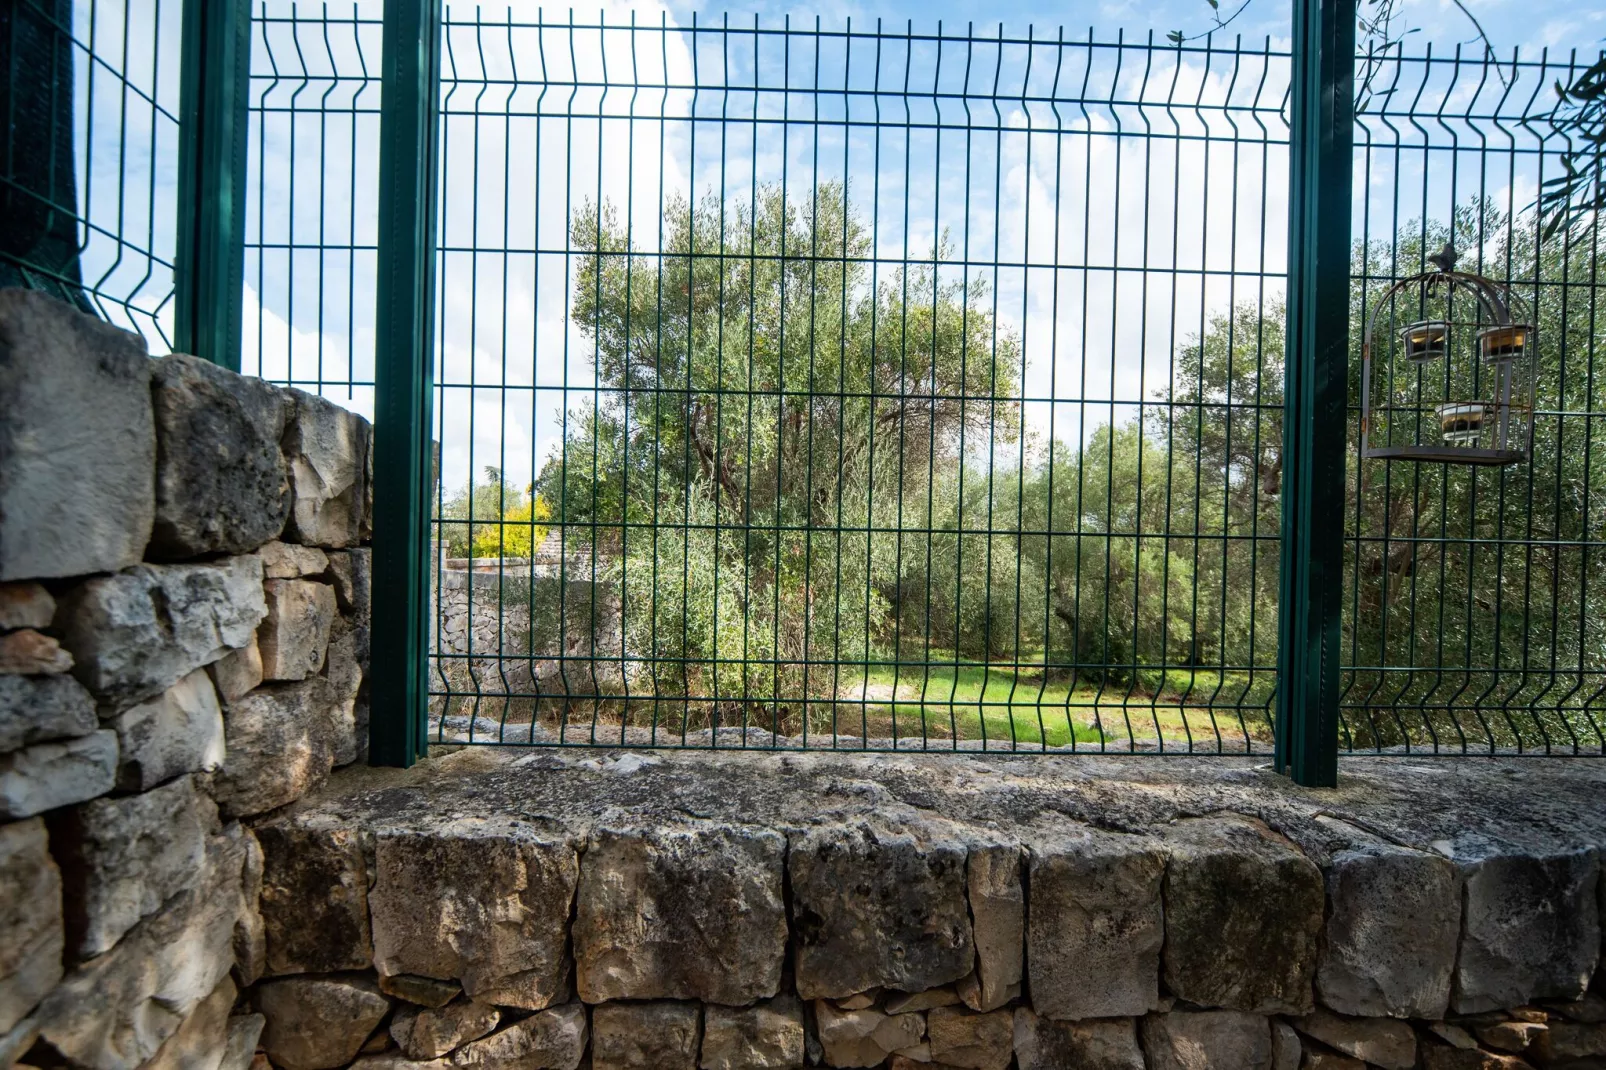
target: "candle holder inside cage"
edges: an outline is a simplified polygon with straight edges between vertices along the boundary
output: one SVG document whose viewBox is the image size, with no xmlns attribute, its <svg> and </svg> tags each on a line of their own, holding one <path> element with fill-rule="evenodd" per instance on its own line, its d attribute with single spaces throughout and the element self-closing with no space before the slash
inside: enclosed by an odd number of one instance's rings
<svg viewBox="0 0 1606 1070">
<path fill-rule="evenodd" d="M 1455 252 L 1449 248 L 1432 259 L 1437 269 L 1399 281 L 1383 292 L 1368 314 L 1363 341 L 1361 451 L 1364 458 L 1497 466 L 1527 462 L 1531 452 L 1536 333 L 1525 308 L 1507 287 L 1479 275 L 1454 270 Z"/>
</svg>

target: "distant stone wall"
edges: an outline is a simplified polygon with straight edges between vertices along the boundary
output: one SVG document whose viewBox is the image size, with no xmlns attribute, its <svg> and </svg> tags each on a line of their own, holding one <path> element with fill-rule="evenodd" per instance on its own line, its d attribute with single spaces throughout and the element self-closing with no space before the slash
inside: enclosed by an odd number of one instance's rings
<svg viewBox="0 0 1606 1070">
<path fill-rule="evenodd" d="M 141 339 L 32 292 L 0 292 L 0 1068 L 16 1062 L 123 1070 L 143 1066 L 243 1070 L 252 1063 L 263 1024 L 249 991 L 264 968 L 263 929 L 256 908 L 263 856 L 247 824 L 254 817 L 283 807 L 366 750 L 369 572 L 369 425 L 328 401 L 230 373 L 186 355 L 151 360 Z"/>
</svg>

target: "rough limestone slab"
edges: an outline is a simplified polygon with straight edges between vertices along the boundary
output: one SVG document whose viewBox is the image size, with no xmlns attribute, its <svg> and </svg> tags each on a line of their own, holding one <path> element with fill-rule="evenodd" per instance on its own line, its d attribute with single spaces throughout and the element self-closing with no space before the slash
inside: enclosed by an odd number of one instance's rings
<svg viewBox="0 0 1606 1070">
<path fill-rule="evenodd" d="M 117 570 L 140 562 L 151 532 L 154 509 L 155 439 L 150 390 L 151 365 L 143 340 L 35 291 L 0 289 L 0 468 L 0 581 L 76 576 Z"/>
<path fill-rule="evenodd" d="M 372 553 L 369 547 L 355 547 L 347 550 L 329 551 L 326 556 L 329 577 L 333 580 L 341 612 L 361 621 L 367 621 L 370 617 L 371 595 Z"/>
<path fill-rule="evenodd" d="M 1460 877 L 1453 863 L 1439 855 L 1374 842 L 1339 851 L 1325 867 L 1329 911 L 1316 974 L 1316 988 L 1320 1002 L 1333 1010 L 1350 1015 L 1432 1019 L 1443 1018 L 1448 1005 L 1461 919 Z"/>
<path fill-rule="evenodd" d="M 115 783 L 118 749 L 116 733 L 110 730 L 99 730 L 80 738 L 57 742 L 42 743 L 0 756 L 0 819 L 9 820 L 31 816 L 94 798 L 111 790 Z"/>
<path fill-rule="evenodd" d="M 364 671 L 359 653 L 359 631 L 344 618 L 336 617 L 331 629 L 323 673 L 330 686 L 333 703 L 331 715 L 333 735 L 333 758 L 336 766 L 342 766 L 357 760 L 360 748 L 357 706 L 363 683 Z"/>
<path fill-rule="evenodd" d="M 33 629 L 24 629 L 0 634 L 0 674 L 56 674 L 68 672 L 74 664 L 71 654 L 61 646 L 57 639 Z"/>
<path fill-rule="evenodd" d="M 345 548 L 359 544 L 367 486 L 368 450 L 371 437 L 364 419 L 327 400 L 293 389 L 294 410 L 283 444 L 291 467 L 292 507 L 285 540 L 325 548 Z"/>
<path fill-rule="evenodd" d="M 962 981 L 958 993 L 969 1008 L 981 1012 L 994 1011 L 1020 995 L 1024 964 L 1025 897 L 1021 879 L 1022 856 L 1017 844 L 972 843 L 967 858 L 967 895 L 976 950 L 976 966 L 972 976 Z"/>
<path fill-rule="evenodd" d="M 69 675 L 30 676 L 18 675 L 0 675 L 0 752 L 12 751 L 31 744 L 84 736 L 95 730 L 99 724 L 93 699 L 78 681 Z"/>
<path fill-rule="evenodd" d="M 388 829 L 376 832 L 374 882 L 369 895 L 375 963 L 381 975 L 412 974 L 461 982 L 469 997 L 500 1006 L 539 1010 L 568 998 L 567 930 L 580 867 L 574 842 L 513 819 L 498 817 L 461 817 L 410 830 Z"/>
<path fill-rule="evenodd" d="M 142 1070 L 220 1070 L 231 1039 L 230 1014 L 239 993 L 231 978 L 225 976 L 213 991 L 194 1008 L 173 1035 L 169 1037 Z"/>
<path fill-rule="evenodd" d="M 405 1006 L 398 1009 L 389 1026 L 389 1033 L 408 1058 L 416 1060 L 434 1059 L 449 1053 L 463 1044 L 480 1038 L 491 1032 L 500 1021 L 500 1013 L 495 1007 L 472 1001 L 457 1001 L 438 1009 Z"/>
<path fill-rule="evenodd" d="M 582 859 L 573 939 L 578 997 L 590 1004 L 615 999 L 689 999 L 742 1006 L 778 993 L 788 937 L 783 890 L 786 840 L 775 830 L 734 826 L 691 827 L 603 828 L 593 832 Z"/>
<path fill-rule="evenodd" d="M 1416 1033 L 1408 1023 L 1384 1018 L 1356 1018 L 1340 1016 L 1323 1010 L 1317 1011 L 1294 1022 L 1297 1030 L 1339 1052 L 1386 1070 L 1412 1070 L 1417 1061 Z"/>
<path fill-rule="evenodd" d="M 26 628 L 41 629 L 49 627 L 53 618 L 56 606 L 54 599 L 43 585 L 36 582 L 0 583 L 0 631 Z"/>
<path fill-rule="evenodd" d="M 267 613 L 256 633 L 265 681 L 297 681 L 317 673 L 322 669 L 329 641 L 330 629 L 336 614 L 336 597 L 330 585 L 308 580 L 270 579 L 263 583 Z"/>
<path fill-rule="evenodd" d="M 1496 854 L 1462 864 L 1465 887 L 1463 929 L 1452 999 L 1454 1011 L 1464 1014 L 1518 1006 L 1539 999 L 1577 999 L 1584 994 L 1600 956 L 1601 940 L 1598 893 L 1599 867 L 1597 850 L 1593 847 L 1549 854 Z"/>
<path fill-rule="evenodd" d="M 1128 1018 L 1114 1018 L 1082 1021 L 1058 1021 L 1038 1016 L 1029 1007 L 1015 1009 L 1013 1021 L 1013 1043 L 1020 1070 L 1146 1070 L 1142 1049 L 1139 1045 L 1135 1020 Z"/>
<path fill-rule="evenodd" d="M 1145 837 L 1089 829 L 1031 842 L 1028 939 L 1032 1005 L 1036 1012 L 1048 1018 L 1077 1019 L 1139 1016 L 1159 1006 L 1160 954 L 1165 935 L 1161 891 L 1167 856 L 1158 842 Z"/>
<path fill-rule="evenodd" d="M 1195 1004 L 1260 1013 L 1306 1013 L 1312 1008 L 1317 946 L 1323 923 L 1325 892 L 1318 867 L 1285 840 L 1250 819 L 1229 817 L 1181 820 L 1164 832 L 1170 855 L 1163 888 L 1166 937 L 1163 959 L 1165 983 L 1173 995 Z"/>
<path fill-rule="evenodd" d="M 978 1013 L 963 1007 L 949 1007 L 933 1009 L 927 1016 L 926 1032 L 933 1061 L 971 1070 L 1004 1070 L 1009 1065 L 1013 1050 L 1013 1013 L 1005 1010 Z"/>
<path fill-rule="evenodd" d="M 330 557 L 322 549 L 277 541 L 272 541 L 260 546 L 256 551 L 263 561 L 265 579 L 293 579 L 322 575 L 330 566 Z"/>
<path fill-rule="evenodd" d="M 216 781 L 215 798 L 227 814 L 242 816 L 266 812 L 295 801 L 323 779 L 333 766 L 333 698 L 327 682 L 319 676 L 295 683 L 264 685 L 228 705 L 225 711 L 225 761 Z"/>
<path fill-rule="evenodd" d="M 390 1009 L 390 1002 L 369 979 L 357 976 L 337 977 L 294 977 L 267 981 L 258 986 L 255 1002 L 265 1021 L 260 1043 L 274 1066 L 286 1070 L 331 1070 L 351 1063 L 370 1034 L 377 1028 Z"/>
<path fill-rule="evenodd" d="M 76 660 L 75 674 L 102 703 L 118 708 L 158 694 L 185 675 L 247 645 L 267 610 L 262 595 L 260 560 L 249 554 L 202 564 L 137 566 L 113 576 L 90 579 L 63 597 L 56 624 L 63 629 L 64 643 Z"/>
<path fill-rule="evenodd" d="M 583 1060 L 590 1035 L 590 1029 L 584 1004 L 568 1003 L 523 1018 L 482 1039 L 468 1043 L 453 1054 L 448 1065 L 463 1070 L 502 1070 L 513 1067 L 523 1070 L 576 1070 Z"/>
<path fill-rule="evenodd" d="M 29 1014 L 61 977 L 64 936 L 60 872 L 50 853 L 46 826 L 40 818 L 0 825 L 0 1036 L 4 1036 Z"/>
<path fill-rule="evenodd" d="M 224 729 L 222 712 L 209 674 L 201 668 L 178 681 L 159 696 L 134 705 L 107 723 L 117 733 L 120 750 L 116 785 L 123 791 L 145 791 L 182 774 L 219 769 L 224 761 Z"/>
<path fill-rule="evenodd" d="M 701 1009 L 697 1003 L 695 1002 L 608 1003 L 597 1007 L 592 1011 L 592 1070 L 696 1070 L 699 1051 Z"/>
<path fill-rule="evenodd" d="M 263 665 L 255 633 L 245 647 L 229 652 L 208 667 L 218 694 L 224 702 L 235 702 L 263 682 Z"/>
<path fill-rule="evenodd" d="M 52 849 L 63 868 L 65 910 L 69 952 L 78 959 L 93 958 L 111 949 L 133 925 L 158 911 L 170 898 L 197 887 L 204 858 L 208 803 L 204 803 L 191 778 L 184 777 L 142 794 L 95 799 L 52 816 Z"/>
<path fill-rule="evenodd" d="M 805 1065 L 805 1039 L 803 1008 L 797 998 L 788 994 L 751 1007 L 738 1008 L 714 1005 L 705 1006 L 699 1067 L 703 1070 L 787 1070 Z"/>
<path fill-rule="evenodd" d="M 244 376 L 189 355 L 173 354 L 154 362 L 151 387 L 156 434 L 155 519 L 149 555 L 156 559 L 176 560 L 214 553 L 238 553 L 251 550 L 278 536 L 290 514 L 289 469 L 280 447 L 291 405 L 285 392 L 261 380 Z"/>
<path fill-rule="evenodd" d="M 1218 1067 L 1239 1070 L 1269 1070 L 1272 1063 L 1271 1033 L 1267 1017 L 1236 1011 L 1214 1011 L 1186 1012 L 1174 1011 L 1145 1017 L 1141 1025 L 1142 1043 L 1149 1060 L 1149 1070 L 1213 1070 Z"/>
<path fill-rule="evenodd" d="M 797 993 L 804 998 L 843 998 L 878 986 L 913 992 L 958 981 L 974 966 L 974 946 L 965 894 L 965 843 L 935 829 L 889 831 L 858 824 L 812 828 L 792 841 L 788 865 L 791 886 Z"/>
<path fill-rule="evenodd" d="M 364 835 L 350 825 L 320 814 L 302 818 L 286 818 L 256 827 L 255 834 L 263 852 L 263 870 L 259 909 L 265 927 L 266 971 L 270 974 L 322 973 L 371 968 L 373 961 L 368 902 L 369 870 Z M 455 992 L 455 985 L 447 994 L 448 1001 Z"/>
<path fill-rule="evenodd" d="M 926 1016 L 918 1013 L 887 1014 L 872 1008 L 842 1009 L 825 1000 L 814 1002 L 814 1020 L 826 1064 L 838 1067 L 879 1067 L 892 1053 L 917 1047 L 926 1033 Z"/>
</svg>

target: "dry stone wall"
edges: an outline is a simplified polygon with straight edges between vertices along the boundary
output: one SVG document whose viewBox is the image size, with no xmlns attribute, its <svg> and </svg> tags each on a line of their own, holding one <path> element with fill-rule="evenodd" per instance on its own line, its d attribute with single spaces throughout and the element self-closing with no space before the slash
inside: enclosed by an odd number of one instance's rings
<svg viewBox="0 0 1606 1070">
<path fill-rule="evenodd" d="M 258 1049 L 271 997 L 251 988 L 267 965 L 258 897 L 264 855 L 248 823 L 296 799 L 365 749 L 369 566 L 369 428 L 365 421 L 321 399 L 228 372 L 186 355 L 151 360 L 141 340 L 36 293 L 3 289 L 0 302 L 0 1065 L 247 1070 Z"/>
</svg>

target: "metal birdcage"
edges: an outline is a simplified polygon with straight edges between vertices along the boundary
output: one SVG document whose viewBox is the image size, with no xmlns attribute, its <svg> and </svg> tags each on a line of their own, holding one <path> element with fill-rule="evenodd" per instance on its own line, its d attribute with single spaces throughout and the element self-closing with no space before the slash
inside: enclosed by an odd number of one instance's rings
<svg viewBox="0 0 1606 1070">
<path fill-rule="evenodd" d="M 1502 467 L 1527 461 L 1530 455 L 1534 401 L 1533 361 L 1538 343 L 1528 307 L 1507 287 L 1482 276 L 1455 270 L 1456 251 L 1448 245 L 1431 260 L 1434 270 L 1403 279 L 1386 289 L 1372 306 L 1366 321 L 1363 346 L 1361 429 L 1361 457 Z"/>
</svg>

